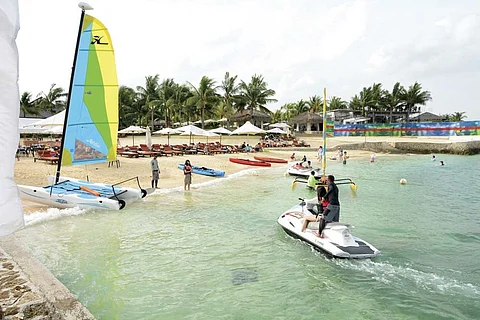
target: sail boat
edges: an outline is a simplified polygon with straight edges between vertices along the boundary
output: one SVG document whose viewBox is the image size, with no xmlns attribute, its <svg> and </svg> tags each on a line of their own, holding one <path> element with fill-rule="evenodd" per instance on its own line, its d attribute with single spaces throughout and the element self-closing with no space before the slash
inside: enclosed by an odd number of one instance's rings
<svg viewBox="0 0 480 320">
<path fill-rule="evenodd" d="M 118 84 L 113 47 L 109 33 L 105 26 L 98 19 L 84 13 L 94 8 L 80 1 L 79 6 L 82 10 L 68 95 L 59 160 L 55 177 L 49 177 L 49 185 L 45 187 L 19 186 L 21 197 L 32 201 L 62 208 L 72 207 L 112 209 L 117 210 L 123 209 L 126 204 L 146 196 L 148 192 L 141 188 L 137 177 L 123 181 L 115 185 L 89 182 L 60 176 L 61 165 L 75 165 L 100 163 L 115 160 L 116 156 L 118 121 Z M 118 184 L 137 178 L 139 189 L 122 187 Z"/>
</svg>

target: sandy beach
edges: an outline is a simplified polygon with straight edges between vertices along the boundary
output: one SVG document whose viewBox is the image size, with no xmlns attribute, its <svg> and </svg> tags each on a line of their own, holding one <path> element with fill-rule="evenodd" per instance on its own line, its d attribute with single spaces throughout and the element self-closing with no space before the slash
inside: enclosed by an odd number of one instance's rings
<svg viewBox="0 0 480 320">
<path fill-rule="evenodd" d="M 151 184 L 150 157 L 131 158 L 118 156 L 120 167 L 110 166 L 106 163 L 84 166 L 68 166 L 62 167 L 61 174 L 65 176 L 81 179 L 88 179 L 95 182 L 116 183 L 138 176 L 142 188 L 149 188 Z M 166 188 L 183 187 L 183 172 L 177 168 L 177 164 L 184 163 L 188 158 L 194 166 L 203 166 L 224 171 L 226 175 L 241 171 L 252 167 L 233 163 L 229 161 L 229 157 L 235 157 L 252 159 L 256 153 L 234 153 L 232 154 L 199 155 L 167 156 L 158 157 L 160 172 L 159 188 Z M 46 185 L 48 176 L 55 174 L 56 166 L 44 161 L 34 162 L 32 156 L 22 157 L 16 162 L 14 178 L 17 184 L 40 186 Z M 308 148 L 283 148 L 279 150 L 273 148 L 267 149 L 260 155 L 281 158 L 288 160 L 291 154 L 295 152 L 298 160 L 305 154 L 315 167 L 321 166 L 316 157 L 316 150 L 322 143 L 322 136 L 303 136 L 299 138 L 312 146 Z M 364 142 L 365 137 L 333 137 L 328 139 L 328 150 L 335 149 L 340 144 Z M 244 141 L 252 145 L 259 141 L 259 136 L 222 136 L 222 144 L 240 144 Z M 367 141 L 384 141 L 388 142 L 411 141 L 421 140 L 414 137 L 367 137 Z M 45 206 L 27 201 L 23 201 L 25 214 L 48 208 Z M 357 158 L 370 157 L 371 151 L 353 150 L 347 149 L 352 162 Z M 192 192 L 194 192 L 196 183 L 201 183 L 215 178 L 199 175 L 193 175 Z M 189 143 L 189 137 L 170 136 L 170 144 Z M 167 143 L 167 136 L 152 136 L 152 143 Z M 132 136 L 120 138 L 120 144 L 124 146 L 132 144 Z M 445 138 L 436 138 L 428 140 L 433 143 L 452 142 Z M 135 137 L 135 144 L 144 143 L 145 137 L 140 135 Z M 123 184 L 127 186 L 137 187 L 136 179 Z M 334 155 L 335 151 L 327 151 L 327 157 Z M 196 138 L 195 141 L 205 141 L 204 137 Z M 285 166 L 281 164 L 272 164 L 272 166 Z"/>
</svg>

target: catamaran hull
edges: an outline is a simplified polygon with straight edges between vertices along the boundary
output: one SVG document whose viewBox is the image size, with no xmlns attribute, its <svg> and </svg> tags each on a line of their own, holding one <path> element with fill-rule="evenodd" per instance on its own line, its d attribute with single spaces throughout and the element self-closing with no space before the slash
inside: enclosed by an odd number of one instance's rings
<svg viewBox="0 0 480 320">
<path fill-rule="evenodd" d="M 127 204 L 131 203 L 143 198 L 147 195 L 146 191 L 142 189 L 131 188 L 125 187 L 121 187 L 122 193 L 117 195 L 118 200 L 123 200 Z M 101 188 L 110 189 L 113 187 L 108 184 L 90 182 L 68 177 L 60 176 L 59 178 L 59 182 L 65 181 L 69 181 L 80 184 L 93 189 Z M 50 185 L 54 183 L 55 177 L 53 176 L 48 176 L 48 184 Z"/>
<path fill-rule="evenodd" d="M 65 177 L 60 177 L 59 184 L 52 188 L 54 177 L 48 176 L 49 186 L 44 187 L 40 187 L 20 185 L 18 186 L 22 199 L 23 199 L 53 207 L 62 208 L 69 208 L 78 207 L 84 209 L 98 209 L 119 210 L 123 209 L 126 205 L 142 198 L 148 193 L 144 189 L 127 188 L 115 186 L 115 194 L 112 189 L 112 185 L 84 181 L 77 179 Z M 100 196 L 96 195 L 97 192 L 103 195 L 108 194 L 108 196 Z M 82 190 L 80 186 L 85 187 L 86 190 Z"/>
<path fill-rule="evenodd" d="M 86 194 L 66 194 L 54 193 L 50 194 L 49 189 L 45 189 L 44 187 L 38 187 L 19 185 L 18 186 L 22 200 L 23 199 L 53 207 L 60 208 L 69 208 L 78 207 L 82 209 L 86 209 L 95 208 L 100 209 L 119 210 L 123 208 L 125 204 L 122 204 L 120 201 L 102 197 L 98 197 Z"/>
<path fill-rule="evenodd" d="M 372 258 L 378 256 L 381 252 L 372 245 L 361 239 L 352 235 L 350 230 L 351 226 L 341 223 L 328 223 L 323 232 L 323 238 L 318 237 L 318 223 L 310 223 L 304 233 L 301 231 L 304 218 L 310 214 L 307 209 L 302 210 L 301 205 L 296 205 L 282 214 L 277 221 L 278 223 L 288 235 L 301 240 L 307 243 L 317 250 L 321 251 L 332 257 L 340 258 L 353 259 Z M 315 199 L 307 200 L 307 204 L 315 204 Z"/>
</svg>

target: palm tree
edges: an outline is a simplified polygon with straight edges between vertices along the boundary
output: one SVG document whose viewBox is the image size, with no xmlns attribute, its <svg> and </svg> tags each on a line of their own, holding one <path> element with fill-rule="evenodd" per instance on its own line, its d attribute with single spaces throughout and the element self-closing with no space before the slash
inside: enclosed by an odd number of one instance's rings
<svg viewBox="0 0 480 320">
<path fill-rule="evenodd" d="M 410 114 L 414 112 L 418 112 L 418 105 L 425 105 L 428 101 L 433 100 L 429 91 L 422 91 L 422 85 L 416 82 L 413 85 L 409 86 L 408 90 L 402 94 L 402 99 L 404 102 L 404 108 L 407 114 L 406 121 L 409 122 Z"/>
<path fill-rule="evenodd" d="M 137 109 L 139 105 L 136 98 L 137 94 L 134 89 L 126 86 L 120 86 L 119 89 L 119 127 L 127 127 L 139 121 L 140 110 Z"/>
<path fill-rule="evenodd" d="M 358 95 L 354 95 L 351 99 L 349 103 L 348 104 L 350 109 L 354 110 L 358 110 L 361 111 L 362 109 L 362 104 L 360 99 Z"/>
<path fill-rule="evenodd" d="M 42 92 L 39 95 L 40 99 L 39 100 L 39 105 L 43 111 L 45 110 L 51 113 L 56 113 L 64 109 L 65 109 L 66 103 L 65 98 L 67 94 L 62 87 L 56 87 L 56 84 L 52 84 L 50 88 L 48 93 L 46 94 Z"/>
<path fill-rule="evenodd" d="M 240 99 L 241 101 L 240 106 L 246 106 L 250 111 L 250 115 L 252 116 L 254 110 L 260 110 L 268 114 L 272 113 L 265 106 L 267 103 L 276 102 L 278 101 L 272 97 L 276 94 L 274 90 L 268 88 L 268 84 L 264 81 L 263 76 L 259 75 L 253 75 L 249 84 L 246 83 L 242 80 L 240 84 Z"/>
<path fill-rule="evenodd" d="M 168 127 L 168 123 L 170 116 L 174 103 L 174 101 L 168 101 L 173 98 L 176 92 L 176 84 L 172 78 L 168 78 L 164 79 L 158 88 L 158 93 L 161 109 L 162 107 L 165 119 L 165 123 Z"/>
<path fill-rule="evenodd" d="M 342 109 L 346 109 L 347 107 L 347 102 L 343 100 L 340 97 L 334 96 L 330 99 L 328 106 L 328 109 L 331 110 Z"/>
<path fill-rule="evenodd" d="M 40 111 L 37 107 L 36 100 L 32 101 L 31 99 L 32 97 L 30 92 L 24 92 L 21 97 L 20 100 L 20 115 L 21 117 L 25 117 L 27 115 L 37 115 L 41 112 Z"/>
<path fill-rule="evenodd" d="M 309 98 L 309 101 L 307 101 L 307 105 L 310 107 L 310 111 L 313 112 L 323 112 L 323 100 L 320 96 L 314 95 Z"/>
<path fill-rule="evenodd" d="M 465 112 L 456 112 L 448 116 L 448 120 L 452 122 L 458 122 L 464 120 L 466 117 Z"/>
<path fill-rule="evenodd" d="M 235 102 L 239 101 L 238 100 L 239 85 L 235 83 L 238 76 L 236 74 L 234 77 L 230 77 L 230 76 L 229 72 L 226 72 L 223 80 L 220 86 L 218 87 L 223 90 L 223 94 L 222 98 L 223 102 L 227 108 L 232 108 Z"/>
<path fill-rule="evenodd" d="M 402 109 L 404 102 L 402 98 L 402 95 L 403 97 L 405 93 L 405 89 L 398 81 L 394 86 L 391 93 L 387 90 L 384 90 L 383 96 L 384 95 L 383 105 L 386 110 L 390 112 L 389 119 L 390 124 L 392 121 L 393 115 L 393 111 L 398 111 Z"/>
<path fill-rule="evenodd" d="M 232 106 L 225 103 L 225 101 L 222 101 L 216 106 L 215 111 L 215 116 L 219 118 L 219 119 L 224 118 L 226 118 L 227 120 L 227 126 L 228 124 L 228 120 L 234 114 L 234 110 Z"/>
<path fill-rule="evenodd" d="M 297 107 L 295 103 L 285 103 L 280 109 L 284 118 L 282 119 L 287 121 L 299 114 L 298 113 Z"/>
<path fill-rule="evenodd" d="M 142 106 L 142 115 L 139 119 L 144 119 L 146 113 L 151 113 L 151 125 L 153 131 L 154 121 L 154 114 L 158 105 L 160 104 L 158 93 L 158 84 L 159 76 L 158 74 L 154 76 L 145 76 L 146 82 L 145 87 L 139 86 L 136 87 L 138 97 L 137 100 L 140 106 Z"/>
<path fill-rule="evenodd" d="M 362 114 L 365 118 L 367 110 L 368 111 L 370 111 L 372 105 L 374 104 L 372 88 L 368 86 L 368 88 L 364 87 L 361 92 L 360 92 L 358 97 L 354 95 L 355 101 L 354 103 L 358 109 L 362 111 Z"/>
<path fill-rule="evenodd" d="M 298 114 L 305 112 L 310 111 L 310 109 L 308 103 L 302 99 L 300 100 L 294 104 Z"/>
<path fill-rule="evenodd" d="M 189 104 L 194 104 L 200 112 L 201 118 L 201 124 L 203 129 L 204 127 L 205 113 L 207 112 L 218 102 L 219 98 L 218 94 L 216 92 L 215 81 L 207 76 L 203 76 L 198 87 L 198 88 L 189 82 L 187 82 L 192 88 L 194 92 L 192 97 L 188 101 Z"/>
<path fill-rule="evenodd" d="M 273 124 L 274 123 L 281 122 L 282 120 L 286 120 L 284 118 L 284 114 L 283 114 L 281 109 L 279 109 L 277 110 L 271 114 Z"/>
<path fill-rule="evenodd" d="M 189 121 L 189 117 L 193 117 L 195 112 L 195 106 L 189 106 L 187 103 L 188 99 L 193 96 L 193 94 L 189 86 L 182 84 L 175 84 L 173 90 L 174 88 L 174 95 L 167 101 L 168 107 L 171 112 L 171 120 L 182 122 L 183 120 Z M 169 125 L 168 123 L 165 125 Z"/>
</svg>

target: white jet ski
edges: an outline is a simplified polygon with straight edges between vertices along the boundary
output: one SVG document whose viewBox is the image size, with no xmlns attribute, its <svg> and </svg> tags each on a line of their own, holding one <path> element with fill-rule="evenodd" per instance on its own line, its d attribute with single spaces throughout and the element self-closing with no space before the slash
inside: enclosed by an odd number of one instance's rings
<svg viewBox="0 0 480 320">
<path fill-rule="evenodd" d="M 324 252 L 333 257 L 354 259 L 367 258 L 374 258 L 382 253 L 372 245 L 365 241 L 352 235 L 351 231 L 354 227 L 348 224 L 333 222 L 327 223 L 322 233 L 322 237 L 318 236 L 319 222 L 310 222 L 304 232 L 301 231 L 305 216 L 312 215 L 311 209 L 316 213 L 317 198 L 306 200 L 299 198 L 301 202 L 283 213 L 277 221 L 282 227 L 286 233 L 295 238 L 298 238 L 311 245 L 316 249 Z"/>
</svg>

